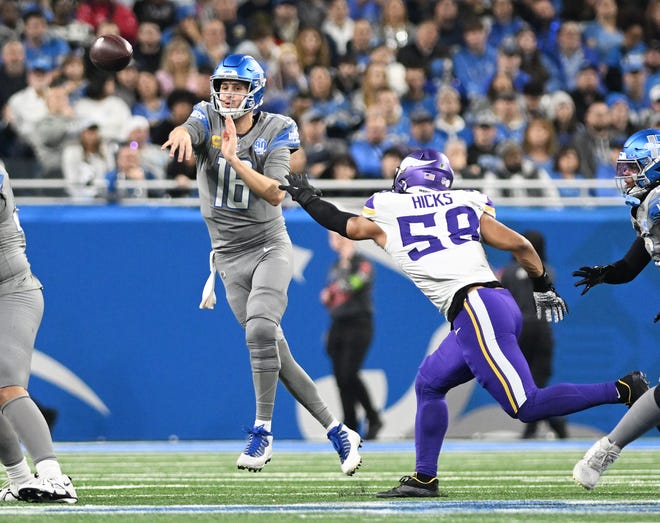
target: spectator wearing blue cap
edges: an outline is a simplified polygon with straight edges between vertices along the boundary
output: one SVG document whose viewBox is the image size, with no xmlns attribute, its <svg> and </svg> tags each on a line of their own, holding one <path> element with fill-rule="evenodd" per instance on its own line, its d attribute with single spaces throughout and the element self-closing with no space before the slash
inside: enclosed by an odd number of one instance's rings
<svg viewBox="0 0 660 523">
<path fill-rule="evenodd" d="M 23 41 L 25 47 L 26 61 L 30 68 L 38 61 L 41 63 L 50 62 L 50 70 L 60 65 L 65 56 L 70 53 L 70 47 L 66 41 L 56 37 L 51 37 L 48 33 L 48 24 L 45 16 L 42 11 L 34 10 L 26 13 L 23 18 L 24 22 Z"/>
<path fill-rule="evenodd" d="M 622 62 L 621 66 L 623 83 L 622 90 L 628 98 L 632 110 L 636 112 L 641 111 L 649 105 L 647 82 L 647 74 L 644 62 L 644 55 L 632 54 L 626 57 Z"/>
</svg>

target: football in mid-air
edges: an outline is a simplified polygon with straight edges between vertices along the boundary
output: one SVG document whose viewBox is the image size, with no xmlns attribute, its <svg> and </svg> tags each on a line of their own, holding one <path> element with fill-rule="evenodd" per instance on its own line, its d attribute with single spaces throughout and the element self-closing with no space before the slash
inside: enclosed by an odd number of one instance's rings
<svg viewBox="0 0 660 523">
<path fill-rule="evenodd" d="M 133 51 L 131 44 L 119 35 L 109 34 L 99 36 L 93 43 L 89 51 L 89 56 L 91 61 L 95 66 L 104 71 L 113 72 L 119 71 L 125 68 L 130 62 L 132 57 Z"/>
</svg>

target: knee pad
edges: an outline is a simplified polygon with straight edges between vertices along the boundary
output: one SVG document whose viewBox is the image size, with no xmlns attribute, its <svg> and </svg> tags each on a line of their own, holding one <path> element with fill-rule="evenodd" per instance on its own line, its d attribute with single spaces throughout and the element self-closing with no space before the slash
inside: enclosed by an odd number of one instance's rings
<svg viewBox="0 0 660 523">
<path fill-rule="evenodd" d="M 273 321 L 259 317 L 252 317 L 246 324 L 246 342 L 249 350 L 251 363 L 253 371 L 261 372 L 272 371 L 279 371 L 281 367 L 277 346 L 278 326 Z"/>
</svg>

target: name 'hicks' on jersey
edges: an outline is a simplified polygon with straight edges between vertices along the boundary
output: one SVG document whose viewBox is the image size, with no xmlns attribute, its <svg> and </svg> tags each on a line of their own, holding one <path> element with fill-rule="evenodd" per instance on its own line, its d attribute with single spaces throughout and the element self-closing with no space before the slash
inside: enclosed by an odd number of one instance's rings
<svg viewBox="0 0 660 523">
<path fill-rule="evenodd" d="M 218 251 L 235 252 L 286 234 L 281 206 L 273 206 L 254 194 L 224 159 L 221 152 L 223 125 L 222 117 L 212 108 L 210 102 L 197 103 L 184 125 L 190 133 L 196 158 L 201 210 L 210 233 L 213 248 Z M 256 171 L 285 184 L 285 177 L 290 171 L 290 154 L 300 147 L 297 124 L 287 116 L 264 112 L 257 112 L 252 127 L 245 135 L 238 135 L 238 157 Z"/>
<path fill-rule="evenodd" d="M 446 316 L 456 291 L 471 283 L 493 281 L 497 279 L 489 265 L 480 238 L 480 218 L 484 212 L 495 217 L 495 211 L 489 198 L 479 191 L 453 190 L 415 193 L 379 192 L 370 197 L 364 205 L 362 214 L 379 225 L 387 235 L 385 249 L 417 286 L 442 313 Z"/>
</svg>

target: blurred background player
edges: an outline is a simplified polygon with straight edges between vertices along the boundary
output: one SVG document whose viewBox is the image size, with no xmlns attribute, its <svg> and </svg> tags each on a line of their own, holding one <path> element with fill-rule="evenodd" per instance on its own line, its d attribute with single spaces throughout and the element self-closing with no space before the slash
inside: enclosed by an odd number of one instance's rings
<svg viewBox="0 0 660 523">
<path fill-rule="evenodd" d="M 328 285 L 321 290 L 320 298 L 332 318 L 326 342 L 327 352 L 332 361 L 333 370 L 340 396 L 344 416 L 343 421 L 348 427 L 359 427 L 355 406 L 361 405 L 365 411 L 367 423 L 365 439 L 375 439 L 382 425 L 378 412 L 374 407 L 368 390 L 359 374 L 372 340 L 374 331 L 373 318 L 372 288 L 374 272 L 372 263 L 357 252 L 353 241 L 334 232 L 329 232 L 329 244 L 338 256 L 328 272 Z"/>
<path fill-rule="evenodd" d="M 630 282 L 653 260 L 655 266 L 660 267 L 660 129 L 645 129 L 632 134 L 625 143 L 617 161 L 615 181 L 631 210 L 632 224 L 637 236 L 622 259 L 607 265 L 597 266 L 583 266 L 572 274 L 581 279 L 574 284 L 583 287 L 582 296 L 594 286 L 602 283 L 617 284 Z M 660 388 L 655 386 L 642 396 L 630 409 L 610 433 L 599 440 L 591 447 L 573 469 L 573 479 L 587 489 L 593 489 L 606 469 L 617 459 L 624 447 L 660 423 Z M 652 321 L 657 322 L 660 318 L 659 312 Z"/>
<path fill-rule="evenodd" d="M 523 318 L 522 327 L 518 340 L 519 346 L 529 365 L 533 380 L 538 387 L 546 387 L 552 374 L 552 366 L 554 343 L 552 324 L 542 319 L 538 318 L 534 299 L 532 282 L 523 267 L 514 258 L 503 270 L 501 276 L 502 285 L 510 291 L 521 310 Z M 554 277 L 552 269 L 546 262 L 545 247 L 545 239 L 540 231 L 530 230 L 521 234 L 528 239 L 540 257 L 550 277 Z M 566 420 L 562 417 L 556 416 L 545 420 L 558 438 L 563 439 L 567 437 Z M 540 421 L 534 421 L 525 424 L 525 428 L 522 435 L 523 439 L 535 438 Z"/>
<path fill-rule="evenodd" d="M 633 404 L 649 387 L 642 372 L 635 371 L 616 381 L 591 384 L 560 383 L 543 389 L 536 386 L 517 342 L 522 322 L 520 310 L 512 296 L 496 278 L 488 262 L 482 243 L 512 253 L 532 280 L 537 314 L 548 321 L 561 321 L 567 311 L 565 302 L 556 292 L 540 258 L 526 238 L 497 221 L 491 199 L 477 191 L 451 190 L 454 174 L 446 156 L 431 149 L 422 149 L 411 153 L 401 162 L 391 190 L 375 193 L 365 203 L 361 216 L 339 210 L 332 204 L 320 198 L 305 176 L 287 175 L 289 186 L 281 186 L 322 226 L 354 240 L 371 239 L 388 252 L 415 284 L 446 317 L 452 328 L 436 350 L 422 361 L 415 382 L 417 405 L 415 424 L 416 469 L 412 475 L 403 476 L 398 486 L 376 495 L 383 498 L 414 497 L 438 497 L 437 459 L 450 421 L 445 397 L 448 391 L 475 378 L 511 417 L 527 422 L 575 412 L 598 405 L 617 403 Z"/>
<path fill-rule="evenodd" d="M 34 342 L 42 318 L 44 305 L 41 282 L 32 274 L 25 251 L 26 239 L 20 224 L 8 175 L 4 166 L 0 166 L 0 440 L 0 459 L 7 474 L 8 483 L 0 491 L 0 501 L 27 501 L 77 503 L 77 495 L 69 477 L 63 474 L 56 456 L 50 432 L 45 418 L 27 392 Z M 35 466 L 37 477 L 33 474 L 23 453 L 22 443 Z"/>
<path fill-rule="evenodd" d="M 340 457 L 342 472 L 351 476 L 362 462 L 358 450 L 361 441 L 360 435 L 338 421 L 320 396 L 314 383 L 293 357 L 281 327 L 281 321 L 287 305 L 287 290 L 292 276 L 293 252 L 282 214 L 281 203 L 286 193 L 278 188 L 290 171 L 291 154 L 300 147 L 297 124 L 290 118 L 257 110 L 263 102 L 266 79 L 264 71 L 255 59 L 248 55 L 227 55 L 211 75 L 211 101 L 197 104 L 187 121 L 173 130 L 162 148 L 171 148 L 170 157 L 182 161 L 196 156 L 201 208 L 211 239 L 215 264 L 225 287 L 228 302 L 236 318 L 245 330 L 256 400 L 256 417 L 245 448 L 237 460 L 237 468 L 259 471 L 271 460 L 273 439 L 271 425 L 278 379 L 327 431 L 328 436 Z M 212 304 L 204 297 L 204 306 L 212 308 Z"/>
</svg>

